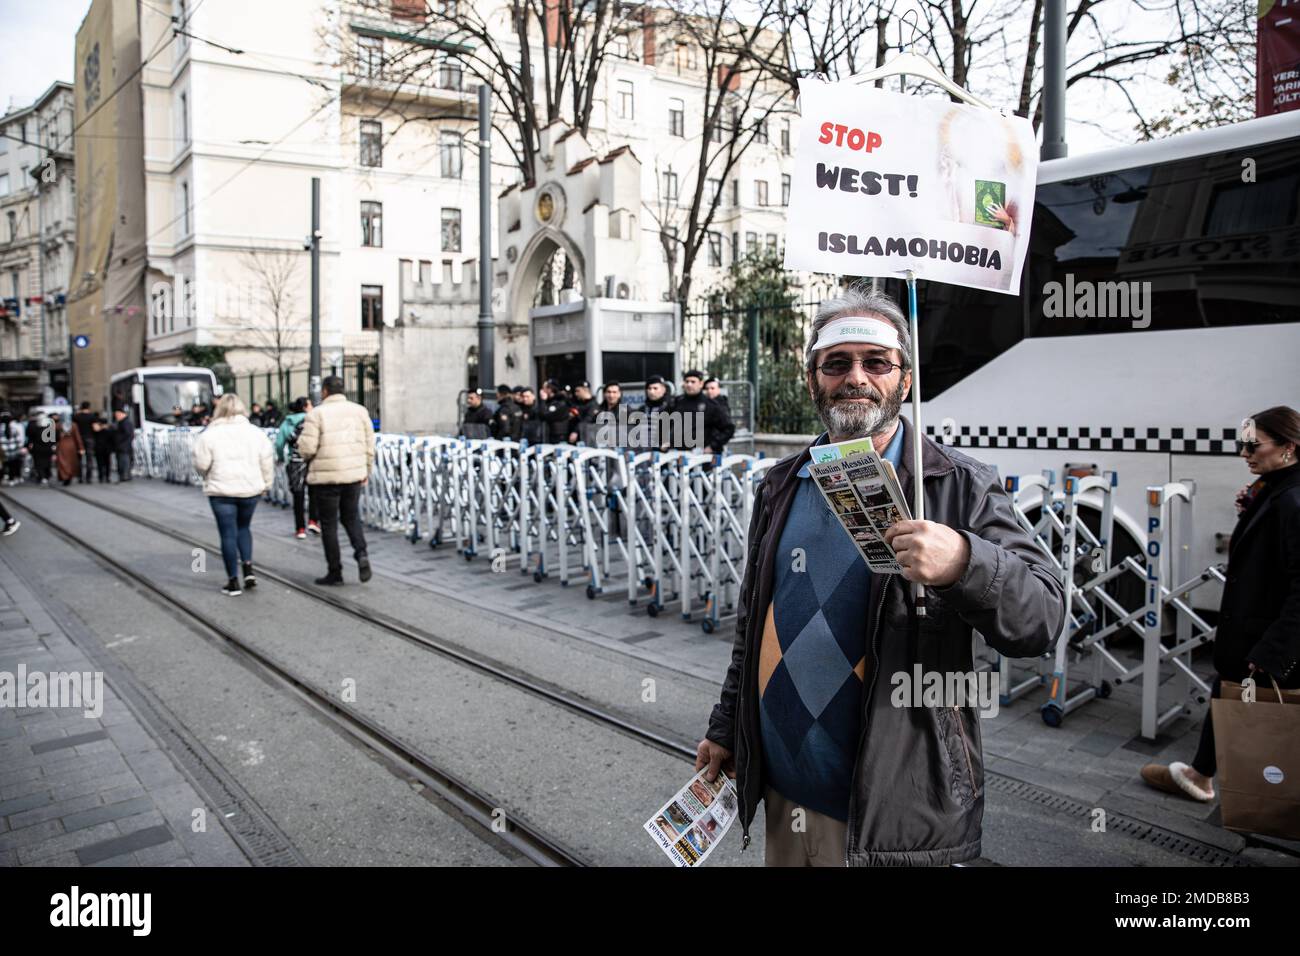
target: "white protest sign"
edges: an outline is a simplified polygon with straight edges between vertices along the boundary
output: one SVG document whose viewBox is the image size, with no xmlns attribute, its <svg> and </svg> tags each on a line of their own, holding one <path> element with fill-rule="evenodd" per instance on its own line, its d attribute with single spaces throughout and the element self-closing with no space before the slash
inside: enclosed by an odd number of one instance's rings
<svg viewBox="0 0 1300 956">
<path fill-rule="evenodd" d="M 800 80 L 800 128 L 787 224 L 785 267 L 841 275 L 889 277 L 913 270 L 920 279 L 1017 294 L 1028 243 L 1036 179 L 1037 149 L 1031 124 L 1025 119 L 939 98 L 921 98 L 859 84 Z"/>
</svg>

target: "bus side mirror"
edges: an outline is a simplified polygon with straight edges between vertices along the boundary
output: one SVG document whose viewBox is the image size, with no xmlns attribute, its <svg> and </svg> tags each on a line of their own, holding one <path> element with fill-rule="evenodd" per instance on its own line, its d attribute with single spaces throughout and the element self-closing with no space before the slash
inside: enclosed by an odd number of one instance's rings
<svg viewBox="0 0 1300 956">
<path fill-rule="evenodd" d="M 144 385 L 140 382 L 135 382 L 132 387 L 132 404 L 138 407 L 144 403 Z"/>
<path fill-rule="evenodd" d="M 224 393 L 224 388 L 219 382 L 215 384 L 213 391 L 214 397 L 221 397 Z"/>
</svg>

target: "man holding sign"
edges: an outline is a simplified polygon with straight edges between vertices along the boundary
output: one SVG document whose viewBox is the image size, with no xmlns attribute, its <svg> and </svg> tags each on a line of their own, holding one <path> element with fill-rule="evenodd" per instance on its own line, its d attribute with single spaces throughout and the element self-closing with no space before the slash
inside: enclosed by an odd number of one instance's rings
<svg viewBox="0 0 1300 956">
<path fill-rule="evenodd" d="M 978 723 L 973 706 L 900 706 L 889 685 L 895 674 L 973 674 L 972 629 L 978 629 L 989 645 L 1010 658 L 1044 654 L 1062 625 L 1065 599 L 1048 561 L 1021 528 L 994 469 L 920 436 L 926 520 L 897 520 L 885 534 L 903 573 L 872 573 L 808 474 L 811 446 L 773 466 L 755 495 L 731 666 L 695 762 L 712 780 L 721 768 L 736 776 L 745 841 L 760 798 L 766 800 L 766 852 L 768 865 L 945 865 L 979 857 L 984 783 Z M 880 293 L 852 290 L 820 308 L 805 355 L 807 387 L 827 430 L 812 445 L 869 437 L 880 458 L 893 464 L 903 488 L 911 488 L 913 427 L 898 415 L 912 383 L 913 353 L 907 323 L 894 301 Z M 907 581 L 927 585 L 928 614 L 917 617 Z"/>
</svg>

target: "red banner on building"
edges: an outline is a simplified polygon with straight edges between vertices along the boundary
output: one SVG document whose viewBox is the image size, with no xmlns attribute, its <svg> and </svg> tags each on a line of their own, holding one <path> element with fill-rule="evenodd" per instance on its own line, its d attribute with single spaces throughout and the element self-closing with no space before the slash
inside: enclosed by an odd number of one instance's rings
<svg viewBox="0 0 1300 956">
<path fill-rule="evenodd" d="M 1260 0 L 1257 30 L 1256 116 L 1264 116 L 1300 108 L 1300 0 Z"/>
</svg>

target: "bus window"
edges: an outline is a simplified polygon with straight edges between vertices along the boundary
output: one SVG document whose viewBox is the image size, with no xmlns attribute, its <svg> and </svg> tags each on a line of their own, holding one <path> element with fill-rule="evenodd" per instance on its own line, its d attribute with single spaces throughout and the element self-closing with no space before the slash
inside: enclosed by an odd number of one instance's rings
<svg viewBox="0 0 1300 956">
<path fill-rule="evenodd" d="M 213 398 L 210 380 L 206 375 L 195 376 L 179 374 L 148 374 L 144 376 L 144 416 L 149 421 L 161 424 L 177 424 L 172 408 L 178 406 L 187 414 L 195 403 L 201 403 L 211 409 Z"/>
</svg>

